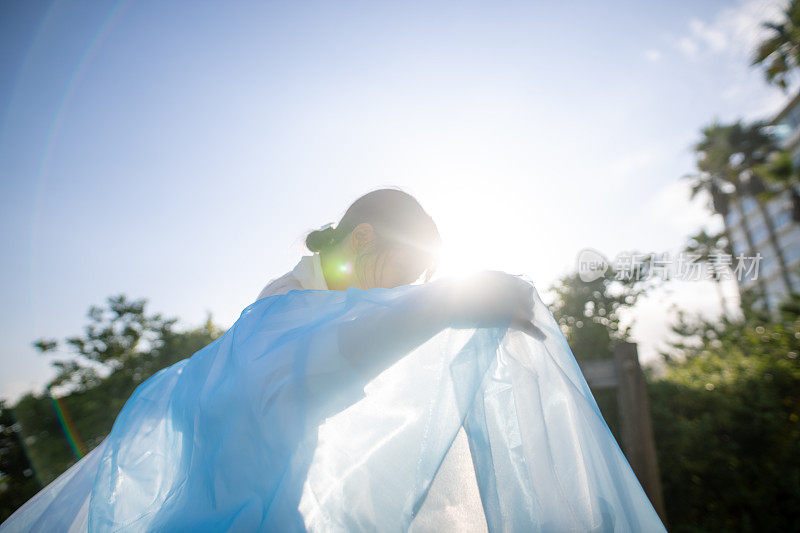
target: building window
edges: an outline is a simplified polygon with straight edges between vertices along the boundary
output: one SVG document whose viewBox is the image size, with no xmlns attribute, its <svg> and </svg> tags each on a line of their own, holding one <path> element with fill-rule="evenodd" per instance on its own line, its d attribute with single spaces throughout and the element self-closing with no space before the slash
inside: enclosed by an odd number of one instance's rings
<svg viewBox="0 0 800 533">
<path fill-rule="evenodd" d="M 758 222 L 750 226 L 750 234 L 754 244 L 757 248 L 767 240 L 768 232 L 762 220 L 759 220 Z"/>
<path fill-rule="evenodd" d="M 744 198 L 742 202 L 742 208 L 745 215 L 746 215 L 753 211 L 757 207 L 756 201 L 751 197 L 749 196 Z"/>
<path fill-rule="evenodd" d="M 740 219 L 739 213 L 737 209 L 731 209 L 726 217 L 726 221 L 729 227 L 732 227 L 737 225 Z"/>
<path fill-rule="evenodd" d="M 786 227 L 791 221 L 791 213 L 788 211 L 782 211 L 773 217 L 774 226 L 776 231 L 779 231 Z"/>
<path fill-rule="evenodd" d="M 741 254 L 746 252 L 748 247 L 743 232 L 738 227 L 730 232 L 732 241 L 732 246 L 734 254 Z"/>
<path fill-rule="evenodd" d="M 791 264 L 799 259 L 800 259 L 800 246 L 795 246 L 784 250 L 784 258 L 787 264 L 787 265 Z"/>
</svg>

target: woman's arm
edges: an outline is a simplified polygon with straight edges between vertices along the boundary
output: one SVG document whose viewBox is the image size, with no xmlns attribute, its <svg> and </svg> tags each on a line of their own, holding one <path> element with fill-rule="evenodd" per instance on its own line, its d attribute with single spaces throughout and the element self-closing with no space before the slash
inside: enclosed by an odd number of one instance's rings
<svg viewBox="0 0 800 533">
<path fill-rule="evenodd" d="M 500 272 L 485 272 L 460 281 L 442 280 L 429 283 L 409 292 L 390 307 L 381 308 L 367 316 L 361 316 L 340 326 L 338 336 L 339 352 L 369 381 L 405 355 L 431 338 L 445 328 L 504 327 L 511 325 L 527 331 L 534 335 L 540 331 L 532 325 L 533 289 L 530 284 L 516 277 Z"/>
</svg>

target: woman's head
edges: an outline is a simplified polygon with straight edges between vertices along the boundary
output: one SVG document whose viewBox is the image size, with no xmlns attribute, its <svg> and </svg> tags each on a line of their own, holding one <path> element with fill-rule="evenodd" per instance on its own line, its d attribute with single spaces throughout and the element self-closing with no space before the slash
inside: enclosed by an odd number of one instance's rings
<svg viewBox="0 0 800 533">
<path fill-rule="evenodd" d="M 379 287 L 389 288 L 414 282 L 424 274 L 430 275 L 433 271 L 440 240 L 437 228 L 432 219 L 411 195 L 396 189 L 379 189 L 366 194 L 355 201 L 348 209 L 337 225 L 311 232 L 307 237 L 306 244 L 310 251 L 320 253 L 326 281 L 331 289 L 342 289 L 352 286 L 364 289 Z"/>
</svg>

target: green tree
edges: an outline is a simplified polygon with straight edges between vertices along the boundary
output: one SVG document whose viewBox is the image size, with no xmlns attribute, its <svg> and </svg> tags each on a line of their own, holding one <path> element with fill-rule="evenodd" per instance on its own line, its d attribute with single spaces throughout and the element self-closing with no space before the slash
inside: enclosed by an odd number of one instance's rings
<svg viewBox="0 0 800 533">
<path fill-rule="evenodd" d="M 556 297 L 550 308 L 565 335 L 576 358 L 580 361 L 613 357 L 612 346 L 614 340 L 627 340 L 630 335 L 630 327 L 622 327 L 620 323 L 620 311 L 633 305 L 641 292 L 622 289 L 622 285 L 616 286 L 606 276 L 590 282 L 583 282 L 577 274 L 571 274 L 561 278 L 552 289 Z"/>
<path fill-rule="evenodd" d="M 712 279 L 716 288 L 720 302 L 723 315 L 728 315 L 728 309 L 727 302 L 722 287 L 722 281 L 726 272 L 726 267 L 720 264 L 719 257 L 724 254 L 732 254 L 729 241 L 724 232 L 714 233 L 709 233 L 704 229 L 689 237 L 683 251 L 693 255 L 698 263 L 707 265 L 711 269 Z"/>
<path fill-rule="evenodd" d="M 674 328 L 676 340 L 664 354 L 665 371 L 663 376 L 650 382 L 649 388 L 653 421 L 667 512 L 672 531 L 796 531 L 800 529 L 800 390 L 800 324 L 797 313 L 788 311 L 779 319 L 765 320 L 764 314 L 746 308 L 744 318 L 711 321 L 680 314 Z"/>
<path fill-rule="evenodd" d="M 746 199 L 752 200 L 759 212 L 778 263 L 780 276 L 788 293 L 794 292 L 784 252 L 777 239 L 777 234 L 772 217 L 767 212 L 765 201 L 773 192 L 765 185 L 761 171 L 780 151 L 764 123 L 755 122 L 751 124 L 737 123 L 725 125 L 715 123 L 703 129 L 701 141 L 695 145 L 697 173 L 687 176 L 692 182 L 693 195 L 702 190 L 711 194 L 714 212 L 723 215 L 726 237 L 732 244 L 731 233 L 726 214 L 731 204 L 737 209 L 743 232 L 748 245 L 748 253 L 753 256 L 758 252 L 750 221 L 745 213 L 744 204 Z M 767 294 L 763 280 L 758 280 L 760 295 Z"/>
<path fill-rule="evenodd" d="M 783 10 L 779 21 L 762 23 L 768 31 L 768 36 L 758 45 L 753 58 L 753 64 L 763 67 L 766 78 L 769 82 L 785 90 L 789 87 L 791 73 L 800 65 L 800 3 L 796 0 L 791 0 Z"/>
<path fill-rule="evenodd" d="M 661 281 L 652 268 L 655 257 L 651 254 L 632 253 L 623 255 L 631 260 L 623 262 L 621 253 L 616 270 L 611 266 L 604 275 L 592 281 L 583 281 L 578 273 L 571 273 L 560 278 L 550 289 L 554 296 L 550 309 L 568 341 L 577 360 L 613 358 L 613 344 L 617 341 L 629 341 L 631 324 L 623 327 L 620 314 L 624 310 L 633 307 L 639 298 Z"/>
<path fill-rule="evenodd" d="M 14 417 L 11 409 L 7 407 L 5 401 L 0 400 L 0 522 L 9 517 L 13 511 L 23 504 L 39 490 L 40 486 L 35 477 L 33 469 L 27 457 L 19 426 Z"/>
<path fill-rule="evenodd" d="M 582 361 L 613 358 L 613 346 L 615 342 L 630 339 L 630 325 L 622 326 L 620 313 L 634 305 L 640 296 L 644 294 L 654 283 L 648 280 L 639 280 L 634 277 L 619 275 L 612 268 L 604 276 L 592 281 L 584 282 L 577 273 L 563 276 L 551 289 L 555 299 L 549 307 L 566 338 L 578 363 Z M 599 407 L 613 434 L 619 439 L 618 410 L 616 392 L 613 388 L 593 391 Z M 636 268 L 645 278 L 649 273 L 646 260 L 636 262 Z"/>
<path fill-rule="evenodd" d="M 72 351 L 70 359 L 53 361 L 54 366 L 59 370 L 56 378 L 50 383 L 50 387 L 61 387 L 70 390 L 82 390 L 94 387 L 99 383 L 99 372 L 121 372 L 132 378 L 143 366 L 147 366 L 148 359 L 158 358 L 158 351 L 173 333 L 172 329 L 177 319 L 165 319 L 159 314 L 150 316 L 145 313 L 146 300 L 142 299 L 131 301 L 124 295 L 108 297 L 105 307 L 91 305 L 86 317 L 90 318 L 83 335 L 67 338 L 65 344 Z M 56 340 L 40 339 L 32 344 L 43 353 L 55 351 L 62 345 Z"/>
<path fill-rule="evenodd" d="M 31 393 L 23 397 L 13 409 L 28 447 L 28 453 L 38 480 L 43 484 L 49 483 L 77 460 L 72 442 L 80 442 L 88 451 L 98 445 L 109 432 L 117 415 L 137 386 L 157 371 L 191 355 L 220 336 L 223 332 L 215 326 L 210 316 L 202 327 L 183 331 L 175 331 L 175 319 L 147 313 L 145 300 L 129 300 L 123 295 L 108 298 L 105 306 L 91 306 L 88 313 L 89 322 L 82 335 L 71 337 L 62 343 L 51 339 L 40 339 L 34 343 L 42 352 L 51 353 L 63 346 L 70 350 L 70 356 L 53 362 L 60 371 L 48 389 L 54 391 L 40 394 Z M 59 409 L 72 423 L 67 424 L 57 415 L 56 400 Z"/>
<path fill-rule="evenodd" d="M 788 193 L 792 207 L 792 219 L 794 223 L 800 223 L 800 195 L 797 188 L 800 187 L 800 174 L 797 169 L 791 153 L 785 150 L 783 150 L 772 154 L 766 163 L 755 168 L 754 172 L 766 182 L 773 186 L 777 186 L 779 191 L 785 191 Z"/>
</svg>

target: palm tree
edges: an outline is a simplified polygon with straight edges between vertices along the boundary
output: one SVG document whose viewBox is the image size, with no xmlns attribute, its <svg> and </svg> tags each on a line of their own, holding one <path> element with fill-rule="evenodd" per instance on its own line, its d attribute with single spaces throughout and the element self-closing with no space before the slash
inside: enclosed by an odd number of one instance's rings
<svg viewBox="0 0 800 533">
<path fill-rule="evenodd" d="M 782 12 L 782 20 L 778 22 L 767 22 L 762 25 L 771 31 L 769 36 L 760 43 L 754 55 L 752 65 L 762 65 L 768 81 L 786 90 L 789 84 L 789 78 L 792 71 L 800 66 L 800 0 L 791 0 Z"/>
<path fill-rule="evenodd" d="M 726 231 L 712 234 L 707 233 L 704 229 L 690 237 L 684 248 L 684 252 L 694 254 L 697 258 L 698 262 L 708 264 L 714 274 L 713 279 L 720 301 L 723 316 L 728 317 L 728 309 L 727 302 L 722 287 L 722 281 L 725 267 L 718 264 L 715 260 L 716 257 L 725 254 L 731 255 L 730 241 L 726 236 Z"/>
<path fill-rule="evenodd" d="M 756 251 L 755 242 L 749 221 L 745 215 L 742 203 L 744 198 L 753 197 L 759 205 L 772 245 L 775 249 L 782 275 L 788 292 L 793 293 L 782 251 L 777 242 L 772 221 L 755 193 L 756 188 L 751 183 L 751 169 L 768 161 L 769 152 L 763 139 L 756 134 L 762 131 L 762 125 L 754 126 L 754 131 L 738 122 L 731 125 L 712 124 L 702 130 L 702 139 L 694 147 L 697 157 L 696 163 L 698 172 L 687 177 L 692 180 L 692 196 L 704 190 L 710 196 L 712 212 L 722 215 L 724 223 L 724 234 L 729 243 L 733 243 L 727 215 L 732 204 L 738 212 L 749 253 L 755 257 Z M 757 282 L 761 296 L 766 295 L 766 285 L 760 277 Z"/>
<path fill-rule="evenodd" d="M 774 154 L 779 152 L 777 144 L 764 123 L 758 122 L 747 124 L 737 122 L 729 128 L 729 145 L 733 152 L 731 159 L 733 183 L 740 195 L 751 198 L 754 202 L 763 220 L 770 243 L 774 250 L 779 267 L 779 273 L 788 295 L 794 293 L 789 271 L 782 246 L 778 242 L 774 221 L 768 212 L 764 199 L 771 196 L 771 192 L 758 174 L 758 170 L 768 163 Z"/>
<path fill-rule="evenodd" d="M 732 204 L 737 210 L 741 221 L 749 253 L 753 253 L 755 249 L 755 244 L 749 224 L 744 213 L 741 201 L 743 195 L 741 187 L 731 168 L 731 158 L 735 152 L 731 149 L 730 136 L 731 126 L 725 126 L 715 123 L 702 130 L 703 139 L 694 146 L 697 157 L 696 163 L 699 173 L 688 177 L 694 180 L 692 188 L 694 194 L 704 187 L 711 196 L 714 212 L 722 215 L 725 226 L 725 234 L 731 244 L 733 243 L 730 233 L 727 216 Z M 723 206 L 724 210 L 718 208 Z"/>
<path fill-rule="evenodd" d="M 800 177 L 792 156 L 790 152 L 786 150 L 782 150 L 771 155 L 767 163 L 753 169 L 755 174 L 769 183 L 778 187 L 781 191 L 786 191 L 789 193 L 792 209 L 791 214 L 793 223 L 800 224 L 800 195 L 797 188 L 800 187 Z"/>
<path fill-rule="evenodd" d="M 718 165 L 707 159 L 715 154 L 709 151 L 709 147 L 712 143 L 710 137 L 714 134 L 707 128 L 703 130 L 704 139 L 693 148 L 698 155 L 696 164 L 698 169 L 697 173 L 683 176 L 691 181 L 690 188 L 690 200 L 702 193 L 706 193 L 709 200 L 708 207 L 712 213 L 721 215 L 723 219 L 724 230 L 729 242 L 732 242 L 729 234 L 730 230 L 727 219 L 730 208 L 730 192 L 725 190 L 725 181 L 717 173 L 710 171 Z"/>
<path fill-rule="evenodd" d="M 730 211 L 730 193 L 724 192 L 724 184 L 721 180 L 709 173 L 701 171 L 696 174 L 691 174 L 683 177 L 691 180 L 690 191 L 690 199 L 692 200 L 702 193 L 706 194 L 708 198 L 708 208 L 712 213 L 721 215 L 723 222 L 723 234 L 728 243 L 732 243 L 727 217 Z"/>
</svg>

